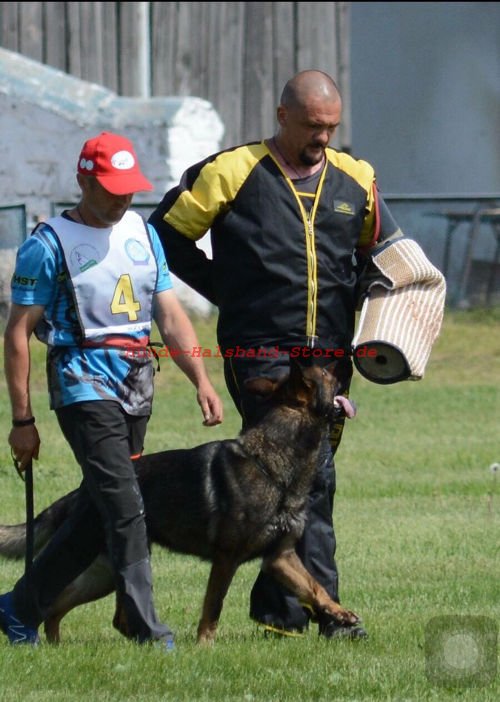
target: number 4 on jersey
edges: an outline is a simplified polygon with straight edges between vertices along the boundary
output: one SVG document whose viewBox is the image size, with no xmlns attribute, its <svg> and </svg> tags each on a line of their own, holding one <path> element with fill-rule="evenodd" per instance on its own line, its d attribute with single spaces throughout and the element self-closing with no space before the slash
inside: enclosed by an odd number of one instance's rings
<svg viewBox="0 0 500 702">
<path fill-rule="evenodd" d="M 129 274 L 123 274 L 120 277 L 115 288 L 111 304 L 111 310 L 113 314 L 128 314 L 129 321 L 136 321 L 138 318 L 137 312 L 141 309 L 140 303 L 135 299 L 133 291 L 132 282 Z"/>
</svg>

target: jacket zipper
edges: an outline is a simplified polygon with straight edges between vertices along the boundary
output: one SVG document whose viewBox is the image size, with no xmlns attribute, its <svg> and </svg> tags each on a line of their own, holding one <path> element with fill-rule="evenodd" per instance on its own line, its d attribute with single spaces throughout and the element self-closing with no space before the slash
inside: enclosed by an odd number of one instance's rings
<svg viewBox="0 0 500 702">
<path fill-rule="evenodd" d="M 317 339 L 316 330 L 317 294 L 317 261 L 315 245 L 314 218 L 326 172 L 326 167 L 324 168 L 320 178 L 314 204 L 310 211 L 306 212 L 301 200 L 291 180 L 284 171 L 282 167 L 268 147 L 267 147 L 271 156 L 285 177 L 298 203 L 305 227 L 306 239 L 307 271 L 307 302 L 306 327 L 307 347 L 314 348 Z"/>
<path fill-rule="evenodd" d="M 313 219 L 313 209 L 306 214 L 306 248 L 308 260 L 308 306 L 306 326 L 307 344 L 310 348 L 314 348 L 316 337 L 316 321 L 317 299 L 317 261 L 315 245 L 315 239 Z"/>
</svg>

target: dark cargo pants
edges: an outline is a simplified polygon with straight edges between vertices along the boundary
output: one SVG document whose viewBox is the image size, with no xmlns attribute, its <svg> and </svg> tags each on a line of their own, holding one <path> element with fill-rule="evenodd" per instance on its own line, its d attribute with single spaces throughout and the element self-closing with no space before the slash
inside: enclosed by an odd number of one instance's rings
<svg viewBox="0 0 500 702">
<path fill-rule="evenodd" d="M 78 403 L 56 410 L 59 424 L 81 467 L 83 475 L 75 508 L 39 556 L 35 559 L 28 580 L 24 575 L 14 587 L 14 603 L 20 619 L 31 626 L 37 626 L 46 618 L 49 607 L 62 590 L 90 565 L 99 553 L 104 539 L 113 570 L 117 589 L 126 614 L 130 637 L 140 642 L 165 638 L 171 631 L 158 620 L 153 603 L 151 567 L 143 504 L 131 456 L 142 452 L 148 417 L 134 417 L 126 414 L 117 402 L 104 400 Z"/>
</svg>

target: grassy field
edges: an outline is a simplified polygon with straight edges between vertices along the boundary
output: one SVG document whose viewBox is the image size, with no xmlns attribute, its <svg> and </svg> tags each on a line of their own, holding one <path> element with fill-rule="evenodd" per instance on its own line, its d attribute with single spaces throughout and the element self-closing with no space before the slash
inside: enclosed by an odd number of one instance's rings
<svg viewBox="0 0 500 702">
<path fill-rule="evenodd" d="M 348 424 L 337 458 L 337 490 L 335 514 L 342 601 L 361 615 L 371 638 L 364 643 L 320 641 L 315 627 L 301 639 L 267 640 L 248 616 L 248 594 L 259 567 L 256 561 L 239 569 L 225 602 L 216 645 L 208 651 L 195 645 L 196 628 L 209 565 L 189 557 L 153 550 L 156 603 L 161 616 L 177 632 L 177 650 L 170 655 L 132 645 L 112 629 L 113 596 L 73 611 L 62 623 L 63 642 L 56 648 L 45 643 L 35 650 L 10 647 L 3 636 L 0 640 L 0 702 L 62 702 L 84 699 L 95 701 L 278 702 L 353 700 L 411 701 L 434 700 L 500 700 L 497 670 L 497 639 L 500 610 L 500 493 L 500 474 L 490 468 L 500 460 L 500 310 L 448 312 L 423 381 L 378 387 L 356 374 L 351 393 L 358 406 L 358 417 Z M 164 359 L 156 379 L 155 405 L 147 439 L 147 451 L 186 446 L 237 434 L 240 422 L 224 388 L 220 358 L 207 361 L 214 383 L 225 400 L 225 423 L 218 428 L 203 428 L 192 388 L 170 360 Z M 42 347 L 33 344 L 34 407 L 42 442 L 41 456 L 35 467 L 35 506 L 37 511 L 79 483 L 80 473 L 48 407 Z M 12 466 L 7 443 L 11 413 L 2 378 L 0 473 L 2 496 L 0 523 L 24 522 L 24 489 Z M 9 589 L 22 570 L 23 562 L 0 561 L 0 592 Z M 202 346 L 215 349 L 214 320 L 196 322 Z"/>
</svg>

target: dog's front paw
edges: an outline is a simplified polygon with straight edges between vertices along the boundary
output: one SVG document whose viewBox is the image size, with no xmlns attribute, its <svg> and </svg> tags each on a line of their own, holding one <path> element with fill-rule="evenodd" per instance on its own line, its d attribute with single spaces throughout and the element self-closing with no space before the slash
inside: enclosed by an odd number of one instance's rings
<svg viewBox="0 0 500 702">
<path fill-rule="evenodd" d="M 355 613 L 342 607 L 336 603 L 333 611 L 324 611 L 318 618 L 318 622 L 321 628 L 328 628 L 329 626 L 342 627 L 346 627 L 353 626 L 360 622 L 360 617 Z"/>
<path fill-rule="evenodd" d="M 347 609 L 341 608 L 334 616 L 334 621 L 338 624 L 348 626 L 356 624 L 360 621 L 360 617 L 355 613 Z"/>
</svg>

